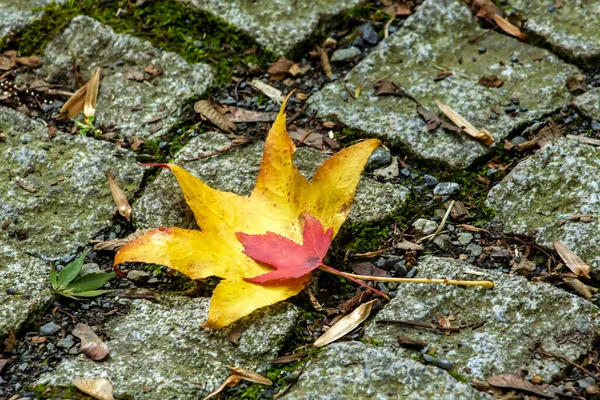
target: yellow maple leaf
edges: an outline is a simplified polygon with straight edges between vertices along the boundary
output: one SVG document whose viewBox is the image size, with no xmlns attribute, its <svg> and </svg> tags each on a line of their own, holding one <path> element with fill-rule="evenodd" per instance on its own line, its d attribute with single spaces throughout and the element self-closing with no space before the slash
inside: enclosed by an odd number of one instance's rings
<svg viewBox="0 0 600 400">
<path fill-rule="evenodd" d="M 272 232 L 302 244 L 303 222 L 302 214 L 306 213 L 317 219 L 325 229 L 332 228 L 335 237 L 349 213 L 360 176 L 370 155 L 381 143 L 376 139 L 369 139 L 342 150 L 324 162 L 310 181 L 301 174 L 293 163 L 295 145 L 287 133 L 284 110 L 285 101 L 267 137 L 256 185 L 250 196 L 246 197 L 214 189 L 180 167 L 172 164 L 161 165 L 174 173 L 201 231 L 176 228 L 159 228 L 148 232 L 136 240 L 125 245 L 115 256 L 115 265 L 127 262 L 145 262 L 167 266 L 195 279 L 217 276 L 223 279 L 214 290 L 205 326 L 216 329 L 226 326 L 260 308 L 282 301 L 299 293 L 308 281 L 310 274 L 298 278 L 260 284 L 249 282 L 243 278 L 251 278 L 273 271 L 243 253 L 244 247 L 235 234 L 240 232 L 250 235 L 260 235 Z"/>
</svg>

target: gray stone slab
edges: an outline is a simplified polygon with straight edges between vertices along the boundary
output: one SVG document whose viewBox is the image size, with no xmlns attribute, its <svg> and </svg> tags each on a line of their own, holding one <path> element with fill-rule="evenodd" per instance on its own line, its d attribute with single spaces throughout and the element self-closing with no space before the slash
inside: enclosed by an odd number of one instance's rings
<svg viewBox="0 0 600 400">
<path fill-rule="evenodd" d="M 216 132 L 209 132 L 194 138 L 177 154 L 174 163 L 181 165 L 211 186 L 220 190 L 229 191 L 242 195 L 249 195 L 254 187 L 258 173 L 264 145 L 262 141 L 236 148 L 217 156 L 183 164 L 182 161 L 225 147 L 231 143 L 225 136 Z M 193 215 L 185 201 L 174 176 L 169 170 L 160 171 L 156 180 L 147 187 L 144 194 L 134 206 L 134 221 L 141 228 L 154 228 L 162 226 L 175 226 L 191 228 L 197 228 Z M 383 183 L 364 177 L 359 184 L 349 220 L 360 222 L 373 221 L 390 216 L 404 205 L 409 191 L 402 186 L 389 183 Z M 298 148 L 294 160 L 300 171 L 310 178 L 327 156 L 315 150 L 307 148 Z"/>
<path fill-rule="evenodd" d="M 299 380 L 282 399 L 292 400 L 334 400 L 357 399 L 407 399 L 418 400 L 422 399 L 439 400 L 448 399 L 463 400 L 492 399 L 487 394 L 476 391 L 467 384 L 458 381 L 446 372 L 440 369 L 424 365 L 409 358 L 404 358 L 395 350 L 385 347 L 375 347 L 359 342 L 347 342 L 330 345 L 309 364 L 300 376 Z"/>
<path fill-rule="evenodd" d="M 590 1 L 584 0 L 564 1 L 559 9 L 553 8 L 553 3 L 543 0 L 512 0 L 508 3 L 527 19 L 523 26 L 524 30 L 532 40 L 541 40 L 558 54 L 578 64 L 591 68 L 596 67 L 600 57 L 600 39 L 595 28 L 600 24 L 600 2 L 595 0 Z"/>
<path fill-rule="evenodd" d="M 0 0 L 0 37 L 7 35 L 12 30 L 17 30 L 41 17 L 43 13 L 40 9 L 54 2 L 61 4 L 66 0 Z"/>
<path fill-rule="evenodd" d="M 562 371 L 568 364 L 551 358 L 535 358 L 529 346 L 540 343 L 545 350 L 562 355 L 574 361 L 588 353 L 597 337 L 600 313 L 597 307 L 590 302 L 547 283 L 531 282 L 520 276 L 504 274 L 500 272 L 479 269 L 458 260 L 428 256 L 422 258 L 418 266 L 418 277 L 491 280 L 495 282 L 495 288 L 490 290 L 480 287 L 463 287 L 451 285 L 410 284 L 398 285 L 397 296 L 377 314 L 374 323 L 364 332 L 371 338 L 382 341 L 385 346 L 398 347 L 397 336 L 402 335 L 427 342 L 429 346 L 438 348 L 436 357 L 453 363 L 456 371 L 468 378 L 486 379 L 497 374 L 527 372 L 529 378 L 538 374 L 547 382 Z M 447 335 L 422 329 L 391 324 L 375 323 L 382 319 L 430 323 L 449 313 L 457 318 L 452 324 L 484 324 L 474 329 L 465 328 Z M 405 357 L 415 352 L 402 348 L 401 352 Z M 465 273 L 465 269 L 476 270 L 481 276 Z"/>
<path fill-rule="evenodd" d="M 149 43 L 129 35 L 115 33 L 111 28 L 87 16 L 80 16 L 73 19 L 65 31 L 47 46 L 42 57 L 43 66 L 36 72 L 40 78 L 48 82 L 74 86 L 73 60 L 75 54 L 84 79 L 88 80 L 96 67 L 103 67 L 103 76 L 100 86 L 96 115 L 96 124 L 114 124 L 122 136 L 129 137 L 135 135 L 143 139 L 164 134 L 178 122 L 182 106 L 202 96 L 216 82 L 211 69 L 207 64 L 189 64 L 178 55 L 156 48 Z M 151 65 L 163 72 L 151 80 L 143 82 L 128 79 L 128 75 L 131 71 L 144 74 L 144 68 Z M 162 128 L 151 134 L 154 125 L 145 122 L 157 117 L 164 117 L 161 122 Z M 132 111 L 133 106 L 143 106 L 142 111 Z"/>
<path fill-rule="evenodd" d="M 49 264 L 22 252 L 5 243 L 0 243 L 0 344 L 8 334 L 10 329 L 19 332 L 29 320 L 31 315 L 45 308 L 53 298 L 49 293 L 42 294 L 49 290 Z M 28 310 L 33 303 L 34 304 L 31 314 Z"/>
<path fill-rule="evenodd" d="M 12 221 L 5 229 L 0 231 L 0 241 L 29 254 L 53 261 L 73 255 L 81 246 L 86 245 L 93 235 L 110 225 L 116 212 L 116 207 L 109 188 L 105 172 L 114 169 L 118 170 L 116 180 L 130 198 L 138 188 L 143 174 L 143 168 L 137 165 L 133 152 L 118 147 L 111 143 L 86 137 L 58 132 L 54 138 L 49 137 L 47 129 L 44 125 L 10 109 L 0 107 L 0 130 L 6 137 L 6 141 L 0 141 L 0 157 L 3 161 L 0 165 L 0 196 L 0 221 Z"/>
<path fill-rule="evenodd" d="M 166 297 L 153 302 L 145 300 L 134 300 L 130 311 L 125 317 L 112 319 L 105 328 L 110 338 L 106 343 L 110 351 L 110 356 L 102 362 L 95 362 L 82 355 L 76 358 L 63 360 L 55 371 L 40 378 L 39 383 L 49 385 L 69 385 L 73 378 L 108 378 L 113 384 L 116 397 L 131 396 L 136 399 L 160 400 L 176 398 L 181 399 L 201 399 L 221 384 L 230 373 L 226 365 L 241 367 L 260 373 L 264 373 L 294 327 L 299 316 L 299 310 L 291 304 L 281 303 L 258 311 L 223 330 L 215 331 L 199 327 L 206 319 L 210 300 L 181 297 Z M 231 329 L 241 330 L 242 334 L 238 345 L 231 343 L 226 336 Z"/>
<path fill-rule="evenodd" d="M 600 88 L 596 88 L 587 92 L 576 97 L 573 101 L 574 106 L 578 108 L 582 114 L 590 118 L 600 121 Z"/>
<path fill-rule="evenodd" d="M 362 0 L 253 0 L 179 0 L 201 10 L 213 13 L 254 38 L 258 43 L 274 53 L 284 55 L 292 55 L 298 52 L 312 38 L 325 33 L 326 29 L 339 23 L 339 19 L 336 20 L 336 16 L 363 2 Z"/>
<path fill-rule="evenodd" d="M 592 266 L 592 272 L 596 277 L 600 278 L 600 208 L 600 148 L 580 143 L 576 140 L 564 138 L 551 142 L 532 156 L 522 162 L 506 177 L 488 193 L 486 204 L 495 210 L 495 218 L 504 223 L 505 231 L 518 234 L 536 234 L 536 243 L 547 248 L 552 248 L 552 240 L 559 240 Z M 568 220 L 574 214 L 592 214 L 594 221 L 589 223 Z"/>
<path fill-rule="evenodd" d="M 563 62 L 547 51 L 521 42 L 508 36 L 493 31 L 471 44 L 468 40 L 485 32 L 473 18 L 469 10 L 462 2 L 451 0 L 426 0 L 398 31 L 386 40 L 341 80 L 330 84 L 309 99 L 310 106 L 322 118 L 332 118 L 371 137 L 376 135 L 417 158 L 463 169 L 490 150 L 465 134 L 451 134 L 439 129 L 432 133 L 427 132 L 425 123 L 416 111 L 415 104 L 408 99 L 394 96 L 374 97 L 374 83 L 384 78 L 401 85 L 431 111 L 441 115 L 434 102 L 438 100 L 448 105 L 479 129 L 486 128 L 502 146 L 502 139 L 518 128 L 558 108 L 568 101 L 570 96 L 565 83 L 567 76 L 577 73 L 576 68 Z M 505 82 L 500 88 L 487 88 L 478 84 L 480 77 L 496 75 Z M 504 106 L 511 104 L 511 98 L 518 98 L 521 105 L 529 110 L 512 116 L 505 113 Z M 437 82 L 433 79 L 440 72 L 435 66 L 452 69 L 453 75 Z M 362 85 L 361 95 L 356 99 L 349 97 L 346 87 L 353 92 L 358 85 Z M 483 55 L 477 51 L 482 47 L 487 49 Z M 518 57 L 518 62 L 510 62 L 513 56 Z"/>
</svg>

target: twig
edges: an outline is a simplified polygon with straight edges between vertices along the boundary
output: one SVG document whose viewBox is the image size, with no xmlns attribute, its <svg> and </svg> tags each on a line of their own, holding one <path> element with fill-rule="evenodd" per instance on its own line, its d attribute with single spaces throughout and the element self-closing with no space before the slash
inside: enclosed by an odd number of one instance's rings
<svg viewBox="0 0 600 400">
<path fill-rule="evenodd" d="M 435 330 L 458 331 L 462 329 L 470 328 L 475 329 L 483 325 L 486 322 L 481 322 L 479 323 L 462 325 L 445 327 L 437 325 L 425 323 L 414 321 L 405 321 L 386 319 L 381 319 L 376 321 L 376 323 L 381 323 L 396 324 L 428 329 Z"/>
<path fill-rule="evenodd" d="M 287 126 L 288 126 L 294 122 L 298 117 L 304 113 L 308 106 L 308 105 L 306 102 L 302 107 L 299 112 L 295 114 L 287 120 L 286 125 Z"/>
<path fill-rule="evenodd" d="M 540 353 L 541 355 L 550 357 L 558 359 L 565 362 L 581 371 L 594 379 L 598 382 L 600 382 L 600 377 L 582 366 L 571 361 L 567 358 L 563 356 L 553 353 L 546 351 L 540 346 L 536 348 L 536 351 Z"/>
<path fill-rule="evenodd" d="M 380 250 L 363 253 L 358 253 L 354 254 L 355 257 L 372 258 L 378 256 L 387 251 L 391 249 L 391 247 L 386 247 L 388 248 L 380 249 Z"/>
<path fill-rule="evenodd" d="M 432 234 L 428 236 L 422 238 L 417 241 L 417 243 L 420 243 L 426 240 L 431 240 L 435 239 L 436 236 L 440 234 L 445 225 L 450 214 L 456 202 L 457 201 L 453 200 L 452 201 L 447 210 L 441 222 L 436 231 Z"/>
<path fill-rule="evenodd" d="M 363 282 L 362 282 L 357 279 L 368 280 L 374 280 L 372 279 L 362 279 L 365 278 L 372 278 L 368 276 L 355 275 L 360 278 L 355 278 L 354 274 L 349 274 L 324 265 L 322 265 L 317 269 L 336 275 L 341 276 L 354 282 L 378 294 L 384 298 L 388 301 L 391 301 L 391 298 L 387 294 L 372 287 Z"/>
<path fill-rule="evenodd" d="M 567 137 L 578 141 L 581 143 L 586 144 L 598 146 L 600 146 L 600 140 L 571 134 L 568 134 Z"/>
<path fill-rule="evenodd" d="M 389 28 L 391 24 L 395 19 L 395 16 L 388 20 L 384 26 L 384 39 L 387 39 L 389 35 Z"/>
</svg>

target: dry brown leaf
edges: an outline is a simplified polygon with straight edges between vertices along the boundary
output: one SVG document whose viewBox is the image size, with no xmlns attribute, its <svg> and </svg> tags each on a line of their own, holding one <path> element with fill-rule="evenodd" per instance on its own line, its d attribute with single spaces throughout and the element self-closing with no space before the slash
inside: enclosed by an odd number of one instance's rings
<svg viewBox="0 0 600 400">
<path fill-rule="evenodd" d="M 471 225 L 463 224 L 459 224 L 455 226 L 458 228 L 466 229 L 465 230 L 473 232 L 484 232 L 488 233 L 489 231 L 485 229 L 476 227 Z"/>
<path fill-rule="evenodd" d="M 298 64 L 293 64 L 290 68 L 288 72 L 290 74 L 295 77 L 295 76 L 299 75 L 303 75 L 311 69 L 310 65 L 299 66 Z"/>
<path fill-rule="evenodd" d="M 84 120 L 86 124 L 90 124 L 89 123 L 88 117 L 94 117 L 96 108 L 99 87 L 100 81 L 101 70 L 98 66 L 95 70 L 87 84 L 87 88 L 85 97 L 83 110 L 84 114 Z"/>
<path fill-rule="evenodd" d="M 86 97 L 87 89 L 88 85 L 87 83 L 77 90 L 62 107 L 58 116 L 62 119 L 67 120 L 71 119 L 79 114 L 83 110 Z"/>
<path fill-rule="evenodd" d="M 233 374 L 228 377 L 219 387 L 212 392 L 207 395 L 203 400 L 207 400 L 215 396 L 228 387 L 232 387 L 236 386 L 240 382 L 242 378 L 239 376 L 235 374 Z"/>
<path fill-rule="evenodd" d="M 274 81 L 279 81 L 283 79 L 290 70 L 295 63 L 288 59 L 282 57 L 273 63 L 267 71 L 270 75 L 269 80 Z"/>
<path fill-rule="evenodd" d="M 363 322 L 369 316 L 373 306 L 378 300 L 374 299 L 359 306 L 351 313 L 340 320 L 316 340 L 312 345 L 316 347 L 322 347 L 344 336 L 353 330 Z"/>
<path fill-rule="evenodd" d="M 122 247 L 126 244 L 142 236 L 150 230 L 148 229 L 139 229 L 124 238 L 108 240 L 109 241 L 99 242 L 94 245 L 94 250 L 99 250 L 112 251 L 117 250 Z"/>
<path fill-rule="evenodd" d="M 81 340 L 81 349 L 84 354 L 94 361 L 98 361 L 104 359 L 109 354 L 109 350 L 107 346 L 96 334 L 88 324 L 78 323 L 73 330 L 72 334 Z"/>
<path fill-rule="evenodd" d="M 327 51 L 319 46 L 316 46 L 316 49 L 319 55 L 321 65 L 323 70 L 328 78 L 331 79 L 332 77 L 332 72 Z"/>
<path fill-rule="evenodd" d="M 240 367 L 236 367 L 227 365 L 227 367 L 240 377 L 245 380 L 264 385 L 271 385 L 274 383 L 267 378 L 261 375 L 251 371 L 245 369 Z"/>
<path fill-rule="evenodd" d="M 448 70 L 443 70 L 445 71 L 441 71 L 434 77 L 434 81 L 440 81 L 452 75 L 452 71 Z"/>
<path fill-rule="evenodd" d="M 149 129 L 149 133 L 152 134 L 153 134 L 162 129 L 163 125 L 162 119 L 161 119 L 151 125 Z"/>
<path fill-rule="evenodd" d="M 46 342 L 47 341 L 47 337 L 45 336 L 33 336 L 31 339 L 31 343 L 34 344 L 41 344 Z"/>
<path fill-rule="evenodd" d="M 237 130 L 236 124 L 225 117 L 216 110 L 209 101 L 205 100 L 200 100 L 194 104 L 194 111 L 200 114 L 207 119 L 213 124 L 223 131 L 230 133 L 235 133 Z"/>
<path fill-rule="evenodd" d="M 568 134 L 567 137 L 581 142 L 582 143 L 596 146 L 600 146 L 600 140 L 598 139 L 588 138 L 588 137 L 570 134 Z"/>
<path fill-rule="evenodd" d="M 275 101 L 276 103 L 280 104 L 284 101 L 284 97 L 281 91 L 263 82 L 258 79 L 254 79 L 249 83 L 268 97 Z"/>
<path fill-rule="evenodd" d="M 564 277 L 562 278 L 566 285 L 572 289 L 578 294 L 588 300 L 590 300 L 593 298 L 593 294 L 589 286 L 580 281 L 579 279 L 571 277 Z"/>
<path fill-rule="evenodd" d="M 494 140 L 492 136 L 486 129 L 478 130 L 471 124 L 461 116 L 448 106 L 437 100 L 436 99 L 436 103 L 439 108 L 454 124 L 460 128 L 465 132 L 477 140 L 488 146 L 492 144 Z"/>
<path fill-rule="evenodd" d="M 424 250 L 424 247 L 419 244 L 414 243 L 409 241 L 405 239 L 402 239 L 402 241 L 397 243 L 394 243 L 394 248 L 403 250 L 414 251 L 419 251 Z"/>
<path fill-rule="evenodd" d="M 152 64 L 150 64 L 144 68 L 144 72 L 149 73 L 147 74 L 151 75 L 151 78 L 153 78 L 157 76 L 161 73 L 161 70 L 157 68 Z"/>
<path fill-rule="evenodd" d="M 382 269 L 377 267 L 373 264 L 369 262 L 364 262 L 356 264 L 351 267 L 355 273 L 360 275 L 364 275 L 381 277 L 385 277 L 389 276 L 386 271 Z"/>
<path fill-rule="evenodd" d="M 110 381 L 104 378 L 90 379 L 79 378 L 72 380 L 72 384 L 78 389 L 84 393 L 96 399 L 101 400 L 114 400 L 114 392 L 113 387 Z"/>
<path fill-rule="evenodd" d="M 294 353 L 296 354 L 291 354 L 279 357 L 276 358 L 271 361 L 271 364 L 275 364 L 273 365 L 288 363 L 297 361 L 303 358 L 303 355 L 300 353 Z"/>
<path fill-rule="evenodd" d="M 295 95 L 296 98 L 301 101 L 305 101 L 308 97 L 308 95 L 304 93 L 300 92 L 296 92 Z"/>
<path fill-rule="evenodd" d="M 17 347 L 18 343 L 16 336 L 15 330 L 13 328 L 9 328 L 8 335 L 4 341 L 4 350 L 2 350 L 6 353 L 10 353 Z"/>
<path fill-rule="evenodd" d="M 539 386 L 533 384 L 523 379 L 520 375 L 514 374 L 501 374 L 489 378 L 486 382 L 493 386 L 505 389 L 513 389 L 525 391 L 545 397 L 550 397 L 548 392 L 543 388 Z"/>
<path fill-rule="evenodd" d="M 132 209 L 129 203 L 125 194 L 117 184 L 114 179 L 110 171 L 104 172 L 107 177 L 110 189 L 116 204 L 118 213 L 122 216 L 128 221 L 130 221 Z"/>
<path fill-rule="evenodd" d="M 142 140 L 138 137 L 134 135 L 134 136 L 131 137 L 132 142 L 131 143 L 131 147 L 134 151 L 138 149 L 144 142 L 144 140 Z"/>
<path fill-rule="evenodd" d="M 493 18 L 495 23 L 506 33 L 519 39 L 523 41 L 527 41 L 527 35 L 521 31 L 521 30 L 499 15 L 494 13 Z"/>
<path fill-rule="evenodd" d="M 590 266 L 587 264 L 571 250 L 566 246 L 559 241 L 555 240 L 554 239 L 553 244 L 555 249 L 570 270 L 578 276 L 582 276 L 586 278 L 586 279 L 590 279 Z"/>
<path fill-rule="evenodd" d="M 271 122 L 275 120 L 277 116 L 277 113 L 260 112 L 251 110 L 249 110 L 234 106 L 229 106 L 228 111 L 230 112 L 226 116 L 229 120 L 235 123 L 246 122 Z"/>
<path fill-rule="evenodd" d="M 489 88 L 497 88 L 503 85 L 503 80 L 501 79 L 496 75 L 493 75 L 489 77 L 483 76 L 479 79 L 478 84 Z"/>
<path fill-rule="evenodd" d="M 140 82 L 144 81 L 144 74 L 141 72 L 133 70 L 128 72 L 127 77 L 128 80 L 132 80 Z"/>
<path fill-rule="evenodd" d="M 580 73 L 576 74 L 578 75 L 566 77 L 566 81 L 567 87 L 570 92 L 574 94 L 579 94 L 587 91 L 587 89 L 583 75 Z"/>
<path fill-rule="evenodd" d="M 37 68 L 41 66 L 42 64 L 42 60 L 37 56 L 30 56 L 28 57 L 19 57 L 15 58 L 15 61 L 19 64 L 32 68 Z"/>
</svg>

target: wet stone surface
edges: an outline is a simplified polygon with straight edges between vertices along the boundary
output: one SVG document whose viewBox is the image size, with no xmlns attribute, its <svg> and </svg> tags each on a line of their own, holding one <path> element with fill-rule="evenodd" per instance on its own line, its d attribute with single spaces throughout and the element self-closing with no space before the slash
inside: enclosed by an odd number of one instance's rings
<svg viewBox="0 0 600 400">
<path fill-rule="evenodd" d="M 594 68 L 600 58 L 600 39 L 591 27 L 600 25 L 600 3 L 596 1 L 591 1 L 580 0 L 563 2 L 559 8 L 555 7 L 552 3 L 542 0 L 509 0 L 509 5 L 527 18 L 523 26 L 524 30 L 532 39 L 540 40 L 558 54 L 580 65 Z"/>
<path fill-rule="evenodd" d="M 363 133 L 367 137 L 379 137 L 417 158 L 463 169 L 490 150 L 465 134 L 456 135 L 439 130 L 429 133 L 413 102 L 405 97 L 393 96 L 374 96 L 374 84 L 383 77 L 402 86 L 424 106 L 432 112 L 437 113 L 436 99 L 448 105 L 478 128 L 487 128 L 498 142 L 525 124 L 557 109 L 568 101 L 570 96 L 565 83 L 566 77 L 578 73 L 576 68 L 561 61 L 549 52 L 493 31 L 483 36 L 475 43 L 469 43 L 469 39 L 485 32 L 472 17 L 468 8 L 460 2 L 451 0 L 427 1 L 405 22 L 404 26 L 382 43 L 344 78 L 327 86 L 308 100 L 321 118 L 332 118 Z M 500 88 L 488 88 L 478 84 L 481 77 L 497 75 L 504 82 Z M 452 71 L 452 75 L 440 81 L 433 80 L 440 71 L 433 66 L 441 66 Z M 362 85 L 361 95 L 357 99 L 349 98 L 348 91 L 354 92 L 358 84 Z M 513 98 L 520 100 L 515 112 L 506 112 L 505 107 L 513 105 Z M 482 46 L 488 50 L 481 55 L 478 50 Z"/>
<path fill-rule="evenodd" d="M 600 89 L 595 89 L 575 97 L 573 103 L 580 111 L 584 115 L 597 121 L 600 121 Z"/>
<path fill-rule="evenodd" d="M 474 275 L 462 272 L 467 269 L 485 273 L 477 279 L 494 281 L 495 287 L 491 290 L 480 287 L 462 287 L 451 285 L 428 286 L 423 284 L 399 285 L 397 295 L 376 317 L 374 323 L 364 332 L 371 338 L 382 341 L 384 346 L 398 347 L 397 338 L 401 334 L 412 339 L 425 341 L 429 346 L 438 348 L 435 357 L 452 363 L 460 374 L 470 378 L 486 379 L 497 374 L 527 372 L 528 379 L 537 374 L 548 382 L 567 366 L 561 361 L 548 358 L 535 359 L 529 346 L 538 343 L 547 351 L 560 354 L 574 361 L 585 355 L 597 338 L 596 331 L 600 325 L 600 312 L 592 303 L 546 283 L 529 282 L 523 277 L 479 269 L 469 264 L 453 259 L 428 256 L 420 259 L 418 277 L 425 277 L 474 280 Z M 430 324 L 442 316 L 457 316 L 452 325 L 481 325 L 476 328 L 465 328 L 447 335 L 420 328 L 415 328 L 392 324 L 377 323 L 378 320 L 416 321 Z M 405 349 L 399 349 L 402 356 L 409 357 L 417 352 Z"/>
<path fill-rule="evenodd" d="M 216 132 L 209 132 L 193 138 L 175 158 L 174 163 L 179 164 L 211 186 L 220 190 L 229 191 L 242 195 L 249 195 L 254 186 L 259 167 L 264 145 L 262 141 L 240 147 L 213 157 L 191 162 L 182 163 L 183 160 L 193 158 L 200 154 L 208 153 L 229 145 L 230 141 L 223 135 Z M 172 173 L 164 169 L 153 183 L 148 186 L 145 193 L 133 207 L 134 222 L 141 228 L 156 228 L 162 226 L 196 227 L 192 212 L 187 205 Z M 364 176 L 359 184 L 349 220 L 359 222 L 379 220 L 402 208 L 406 200 L 408 192 L 404 187 L 375 181 Z M 327 156 L 314 150 L 306 148 L 298 148 L 294 160 L 300 171 L 310 177 Z"/>
<path fill-rule="evenodd" d="M 338 0 L 334 1 L 326 0 L 255 0 L 251 1 L 243 0 L 179 0 L 196 8 L 213 13 L 254 38 L 260 45 L 277 54 L 287 55 L 296 53 L 306 44 L 308 40 L 324 33 L 326 28 L 339 23 L 335 16 L 361 3 L 361 0 Z"/>
<path fill-rule="evenodd" d="M 116 207 L 104 171 L 117 170 L 116 180 L 129 197 L 136 191 L 141 181 L 143 170 L 135 161 L 133 153 L 109 143 L 78 135 L 73 135 L 57 132 L 55 137 L 50 137 L 45 126 L 15 111 L 0 107 L 0 130 L 7 138 L 0 143 L 0 158 L 4 161 L 0 166 L 0 175 L 8 178 L 0 180 L 0 222 L 8 224 L 0 233 L 0 245 L 5 244 L 43 259 L 54 260 L 69 258 L 95 234 L 110 225 L 116 213 Z"/>
<path fill-rule="evenodd" d="M 553 141 L 531 157 L 523 161 L 499 184 L 489 191 L 487 204 L 495 210 L 496 219 L 504 223 L 505 232 L 520 234 L 536 233 L 536 243 L 548 248 L 552 248 L 552 240 L 559 240 L 590 265 L 594 276 L 600 279 L 600 244 L 597 239 L 600 235 L 600 148 L 583 144 L 575 140 L 566 138 Z M 576 214 L 590 214 L 594 220 L 588 223 L 569 219 Z"/>
<path fill-rule="evenodd" d="M 144 139 L 165 134 L 180 120 L 182 107 L 193 100 L 202 96 L 215 82 L 211 68 L 205 64 L 189 64 L 178 55 L 153 47 L 150 43 L 129 35 L 117 34 L 109 27 L 84 15 L 73 19 L 65 31 L 47 46 L 42 57 L 43 65 L 37 72 L 39 78 L 49 83 L 55 83 L 64 86 L 75 86 L 75 77 L 73 73 L 73 55 L 77 54 L 77 59 L 84 81 L 88 80 L 97 66 L 103 68 L 96 115 L 96 125 L 114 126 L 121 137 L 130 137 L 134 135 Z M 160 73 L 154 77 L 143 70 L 149 66 L 154 66 Z M 129 79 L 132 74 L 139 75 L 144 81 Z M 147 121 L 159 120 L 151 123 Z"/>
<path fill-rule="evenodd" d="M 0 38 L 6 35 L 12 30 L 17 30 L 34 21 L 42 15 L 42 12 L 32 10 L 41 8 L 53 2 L 62 3 L 66 0 L 0 0 Z"/>
<path fill-rule="evenodd" d="M 466 384 L 458 381 L 445 371 L 437 368 L 426 366 L 409 358 L 404 358 L 396 351 L 387 347 L 376 347 L 359 342 L 347 342 L 329 345 L 318 357 L 316 361 L 311 362 L 303 372 L 298 381 L 283 398 L 287 400 L 331 400 L 367 398 L 380 399 L 396 398 L 407 399 L 429 399 L 434 400 L 451 399 L 461 400 L 492 399 L 487 395 L 476 391 Z"/>
<path fill-rule="evenodd" d="M 42 376 L 38 383 L 53 386 L 67 386 L 74 377 L 89 378 L 107 378 L 113 383 L 116 397 L 129 396 L 138 399 L 159 400 L 175 398 L 187 399 L 200 398 L 215 389 L 230 373 L 226 365 L 237 366 L 261 373 L 265 371 L 296 324 L 299 313 L 296 307 L 286 303 L 281 303 L 258 311 L 223 330 L 215 331 L 198 327 L 206 321 L 210 299 L 195 299 L 174 296 L 159 298 L 153 301 L 133 300 L 131 310 L 125 317 L 112 319 L 105 327 L 111 340 L 106 342 L 110 350 L 110 357 L 102 362 L 94 362 L 82 355 L 77 358 L 64 360 L 53 373 Z M 233 329 L 243 332 L 238 345 L 232 344 L 226 336 Z"/>
</svg>

